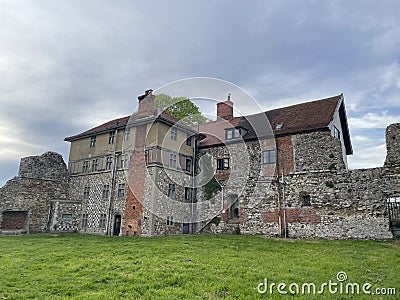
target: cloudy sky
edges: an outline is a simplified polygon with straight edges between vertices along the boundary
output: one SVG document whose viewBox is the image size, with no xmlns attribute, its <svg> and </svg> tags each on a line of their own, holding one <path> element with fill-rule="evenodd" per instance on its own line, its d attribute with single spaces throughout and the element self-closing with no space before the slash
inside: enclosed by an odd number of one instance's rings
<svg viewBox="0 0 400 300">
<path fill-rule="evenodd" d="M 0 0 L 0 186 L 17 174 L 20 157 L 40 154 L 48 150 L 58 151 L 68 160 L 69 144 L 63 141 L 64 137 L 78 133 L 113 118 L 129 115 L 136 106 L 136 97 L 147 88 L 157 88 L 172 81 L 188 77 L 206 76 L 224 79 L 244 88 L 253 95 L 265 110 L 344 93 L 354 151 L 354 155 L 349 158 L 350 168 L 381 166 L 385 158 L 384 129 L 389 123 L 400 122 L 400 1 L 395 1 L 207 1 L 166 1 L 38 0 L 30 1 Z"/>
</svg>

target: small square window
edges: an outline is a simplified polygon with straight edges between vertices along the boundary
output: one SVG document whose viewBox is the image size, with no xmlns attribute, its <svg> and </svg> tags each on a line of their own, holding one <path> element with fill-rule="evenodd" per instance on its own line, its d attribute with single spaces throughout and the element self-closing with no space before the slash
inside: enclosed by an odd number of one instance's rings
<svg viewBox="0 0 400 300">
<path fill-rule="evenodd" d="M 265 164 L 275 164 L 276 162 L 276 150 L 267 150 L 262 152 L 262 163 Z"/>
<path fill-rule="evenodd" d="M 304 196 L 302 197 L 303 199 L 303 206 L 311 206 L 311 200 L 309 195 Z"/>
<path fill-rule="evenodd" d="M 168 226 L 172 226 L 173 224 L 173 216 L 167 216 L 166 225 Z"/>
<path fill-rule="evenodd" d="M 217 159 L 217 170 L 224 170 L 229 169 L 229 158 L 220 158 L 222 159 Z"/>
</svg>

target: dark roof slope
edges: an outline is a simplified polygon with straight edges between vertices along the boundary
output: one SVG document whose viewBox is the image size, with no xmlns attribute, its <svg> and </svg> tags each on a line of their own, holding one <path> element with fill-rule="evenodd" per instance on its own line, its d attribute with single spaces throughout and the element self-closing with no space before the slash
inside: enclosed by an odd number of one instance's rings
<svg viewBox="0 0 400 300">
<path fill-rule="evenodd" d="M 343 96 L 339 95 L 333 97 L 295 105 L 269 111 L 265 112 L 273 128 L 278 135 L 298 133 L 322 129 L 327 127 L 333 119 L 335 112 Z M 279 124 L 283 124 L 281 130 L 276 130 L 276 128 Z"/>
<path fill-rule="evenodd" d="M 112 120 L 81 133 L 73 136 L 67 137 L 63 140 L 67 141 L 71 141 L 95 135 L 106 132 L 109 132 L 113 130 L 122 128 L 126 127 L 129 121 L 129 125 L 133 124 L 137 121 L 144 117 L 135 113 L 133 115 L 120 118 Z M 147 117 L 153 117 L 158 120 L 166 122 L 173 124 L 179 121 L 167 112 L 163 112 L 159 113 L 156 110 L 154 114 Z M 193 131 L 190 127 L 184 128 L 189 131 Z M 184 127 L 184 125 L 180 123 L 179 127 Z"/>
<path fill-rule="evenodd" d="M 344 140 L 347 154 L 352 154 L 352 149 L 343 100 L 343 95 L 339 95 L 332 97 L 313 101 L 276 109 L 253 115 L 242 117 L 235 117 L 229 121 L 223 120 L 202 124 L 191 129 L 185 126 L 179 125 L 189 131 L 199 131 L 205 135 L 205 138 L 200 141 L 199 147 L 210 147 L 219 145 L 223 143 L 225 139 L 225 128 L 229 127 L 228 122 L 234 127 L 242 127 L 248 130 L 243 139 L 250 140 L 259 138 L 263 135 L 268 136 L 273 134 L 278 136 L 315 131 L 327 130 L 330 123 L 333 119 L 335 113 L 339 108 L 340 118 L 342 123 Z M 113 120 L 76 135 L 65 138 L 65 141 L 70 141 L 125 127 L 128 123 L 136 120 L 139 115 L 134 115 Z M 153 116 L 160 120 L 173 124 L 177 122 L 175 118 L 166 112 L 162 112 L 161 114 Z M 268 126 L 267 119 L 271 127 Z"/>
<path fill-rule="evenodd" d="M 233 127 L 241 127 L 247 129 L 247 133 L 242 137 L 246 140 L 251 140 L 267 136 L 280 136 L 315 131 L 328 130 L 330 124 L 337 109 L 343 106 L 342 95 L 332 97 L 313 101 L 276 109 L 253 115 L 242 117 L 236 117 L 229 121 Z M 225 133 L 224 128 L 229 128 L 226 120 L 213 122 L 209 124 L 200 125 L 200 132 L 204 133 L 208 136 L 200 142 L 200 147 L 210 147 L 222 144 L 225 139 Z M 343 122 L 344 137 L 349 139 L 347 124 L 347 120 L 340 120 Z M 348 154 L 352 152 L 350 139 L 345 142 Z"/>
<path fill-rule="evenodd" d="M 124 127 L 127 123 L 130 117 L 131 116 L 127 116 L 125 117 L 124 117 L 112 120 L 88 130 L 81 133 L 73 136 L 67 137 L 63 140 L 68 141 L 70 141 L 85 137 L 90 136 L 104 132 L 110 131 L 113 130 Z"/>
</svg>

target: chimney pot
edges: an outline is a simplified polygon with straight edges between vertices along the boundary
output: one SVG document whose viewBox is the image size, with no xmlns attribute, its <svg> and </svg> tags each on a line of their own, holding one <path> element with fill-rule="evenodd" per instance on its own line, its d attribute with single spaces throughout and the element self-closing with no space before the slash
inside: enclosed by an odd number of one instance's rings
<svg viewBox="0 0 400 300">
<path fill-rule="evenodd" d="M 143 95 L 138 96 L 139 104 L 138 113 L 141 115 L 149 115 L 153 114 L 154 110 L 154 102 L 155 96 L 152 94 L 153 90 L 151 89 L 147 89 Z"/>
<path fill-rule="evenodd" d="M 233 117 L 233 103 L 231 100 L 231 94 L 229 93 L 226 101 L 217 103 L 217 116 L 218 118 L 222 118 L 226 120 L 231 120 Z"/>
</svg>

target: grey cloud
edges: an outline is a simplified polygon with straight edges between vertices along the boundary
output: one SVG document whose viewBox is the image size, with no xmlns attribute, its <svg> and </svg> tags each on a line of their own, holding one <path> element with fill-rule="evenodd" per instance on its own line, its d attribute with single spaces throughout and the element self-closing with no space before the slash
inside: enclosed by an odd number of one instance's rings
<svg viewBox="0 0 400 300">
<path fill-rule="evenodd" d="M 136 96 L 148 88 L 156 88 L 177 79 L 196 76 L 210 76 L 228 80 L 250 91 L 265 109 L 272 108 L 344 93 L 349 114 L 393 107 L 400 96 L 399 48 L 400 41 L 398 12 L 400 5 L 397 1 L 385 1 L 378 4 L 373 1 L 196 1 L 30 1 L 18 2 L 9 0 L 0 2 L 0 37 L 2 44 L 0 51 L 0 126 L 19 126 L 22 136 L 39 148 L 61 151 L 67 160 L 68 145 L 63 142 L 64 136 L 75 134 L 108 119 L 129 114 L 136 105 Z M 2 176 L 11 176 L 10 167 L 2 167 Z"/>
</svg>

